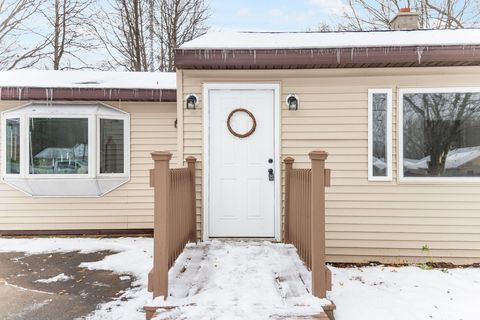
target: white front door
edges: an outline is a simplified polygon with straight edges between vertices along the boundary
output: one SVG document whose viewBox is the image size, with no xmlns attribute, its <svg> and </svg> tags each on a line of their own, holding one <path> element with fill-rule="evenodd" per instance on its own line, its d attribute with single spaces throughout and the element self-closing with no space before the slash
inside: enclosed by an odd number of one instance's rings
<svg viewBox="0 0 480 320">
<path fill-rule="evenodd" d="M 208 209 L 209 237 L 275 237 L 275 184 L 274 179 L 280 179 L 269 174 L 269 170 L 274 173 L 277 164 L 275 160 L 275 109 L 275 91 L 266 89 L 258 90 L 231 90 L 221 89 L 209 91 L 208 99 L 209 135 L 209 182 Z M 250 136 L 242 138 L 235 136 L 228 128 L 227 120 L 232 111 L 240 108 L 248 110 L 253 116 L 256 122 L 256 129 Z M 246 134 L 253 126 L 252 118 L 245 111 L 235 112 L 230 121 L 231 128 L 235 133 Z"/>
</svg>

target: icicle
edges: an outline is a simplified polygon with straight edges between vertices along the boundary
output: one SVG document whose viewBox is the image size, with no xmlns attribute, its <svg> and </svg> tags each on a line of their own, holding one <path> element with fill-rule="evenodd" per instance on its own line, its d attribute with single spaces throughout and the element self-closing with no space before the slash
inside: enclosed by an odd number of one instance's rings
<svg viewBox="0 0 480 320">
<path fill-rule="evenodd" d="M 22 88 L 18 88 L 17 90 L 18 96 L 18 100 L 21 100 L 22 96 Z"/>
<path fill-rule="evenodd" d="M 336 49 L 337 64 L 340 64 L 341 60 L 341 53 L 340 49 Z"/>
<path fill-rule="evenodd" d="M 256 50 L 254 50 L 254 64 L 256 64 Z"/>
<path fill-rule="evenodd" d="M 422 55 L 424 50 L 424 47 L 417 47 L 416 50 L 418 61 L 419 64 L 421 64 Z"/>
</svg>

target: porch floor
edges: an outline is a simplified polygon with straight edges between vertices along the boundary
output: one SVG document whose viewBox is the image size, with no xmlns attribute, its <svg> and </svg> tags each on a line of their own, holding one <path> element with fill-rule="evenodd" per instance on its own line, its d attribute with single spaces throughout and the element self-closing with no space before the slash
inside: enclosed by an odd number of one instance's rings
<svg viewBox="0 0 480 320">
<path fill-rule="evenodd" d="M 161 307 L 157 313 L 156 319 L 286 319 L 312 317 L 322 313 L 322 305 L 328 304 L 328 301 L 316 298 L 310 294 L 310 274 L 299 258 L 293 246 L 266 242 L 216 241 L 188 245 L 169 273 L 170 292 L 167 300 L 157 299 L 152 305 Z"/>
</svg>

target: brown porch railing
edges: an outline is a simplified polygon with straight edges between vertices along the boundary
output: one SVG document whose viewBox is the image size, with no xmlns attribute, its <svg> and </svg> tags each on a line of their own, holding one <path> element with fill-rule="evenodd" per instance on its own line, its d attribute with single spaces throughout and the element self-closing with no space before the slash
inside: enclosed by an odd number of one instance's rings
<svg viewBox="0 0 480 320">
<path fill-rule="evenodd" d="M 187 243 L 196 239 L 195 168 L 196 159 L 192 157 L 186 158 L 188 168 L 170 169 L 169 164 L 172 154 L 168 152 L 152 152 L 154 167 L 150 172 L 150 184 L 154 189 L 154 236 L 153 269 L 149 274 L 148 289 L 152 292 L 154 297 L 161 296 L 168 297 L 168 272 Z"/>
<path fill-rule="evenodd" d="M 326 291 L 331 289 L 331 275 L 325 264 L 325 187 L 330 186 L 330 170 L 325 168 L 325 161 L 328 155 L 323 151 L 314 151 L 309 154 L 312 163 L 310 169 L 293 169 L 294 158 L 288 157 L 284 160 L 286 173 L 285 180 L 285 233 L 284 242 L 293 244 L 297 249 L 299 255 L 306 265 L 312 272 L 312 294 L 321 298 L 326 298 Z"/>
</svg>

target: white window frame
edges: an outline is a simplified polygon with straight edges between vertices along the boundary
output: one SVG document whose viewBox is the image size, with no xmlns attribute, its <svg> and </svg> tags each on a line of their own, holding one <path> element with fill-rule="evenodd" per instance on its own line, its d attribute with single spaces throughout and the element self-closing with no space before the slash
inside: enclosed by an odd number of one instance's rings
<svg viewBox="0 0 480 320">
<path fill-rule="evenodd" d="M 128 117 L 99 115 L 96 122 L 96 135 L 97 139 L 96 154 L 96 172 L 97 176 L 102 177 L 122 177 L 129 176 L 130 162 L 130 120 Z M 123 127 L 124 131 L 124 168 L 123 173 L 100 173 L 100 119 L 115 120 L 122 120 L 124 125 Z"/>
<path fill-rule="evenodd" d="M 87 103 L 75 102 L 31 102 L 2 112 L 0 122 L 2 127 L 0 141 L 0 176 L 1 180 L 13 187 L 29 195 L 36 197 L 95 197 L 102 196 L 126 183 L 130 180 L 130 159 L 131 155 L 130 138 L 130 113 L 101 102 L 91 102 Z M 77 118 L 88 119 L 88 149 L 89 157 L 87 174 L 30 174 L 30 146 L 29 135 L 31 118 Z M 124 173 L 106 174 L 100 173 L 99 165 L 100 161 L 99 142 L 100 119 L 114 119 L 124 121 Z M 6 119 L 20 119 L 20 174 L 6 174 L 6 158 L 7 154 L 5 146 L 6 138 Z M 43 192 L 37 193 L 33 187 L 43 184 L 57 183 L 58 188 L 50 195 Z M 58 192 L 64 185 L 69 187 L 65 192 Z M 79 182 L 78 186 L 75 181 Z"/>
<path fill-rule="evenodd" d="M 368 92 L 368 181 L 392 181 L 393 177 L 393 163 L 392 159 L 393 157 L 392 146 L 393 142 L 392 137 L 392 109 L 393 103 L 392 99 L 393 95 L 393 90 L 390 88 L 378 88 L 374 89 L 369 89 Z M 387 117 L 386 140 L 386 149 L 387 165 L 386 176 L 374 176 L 373 173 L 373 107 L 373 94 L 387 94 L 387 112 L 386 119 Z"/>
<path fill-rule="evenodd" d="M 24 121 L 24 117 L 17 115 L 9 115 L 7 116 L 3 116 L 1 124 L 2 126 L 2 130 L 1 134 L 2 140 L 0 145 L 2 150 L 1 155 L 1 171 L 2 177 L 9 178 L 15 178 L 24 177 L 25 173 L 25 167 L 23 164 L 23 156 L 25 149 L 25 140 L 22 134 L 22 128 L 25 128 Z M 11 173 L 7 173 L 7 159 L 6 136 L 6 123 L 8 119 L 19 119 L 20 129 L 19 127 L 20 139 L 20 172 L 17 174 Z"/>
<path fill-rule="evenodd" d="M 403 164 L 404 160 L 403 153 L 403 98 L 404 94 L 415 93 L 467 93 L 471 92 L 476 93 L 480 93 L 480 87 L 433 87 L 429 88 L 425 87 L 419 88 L 413 88 L 399 88 L 398 93 L 398 108 L 397 112 L 398 126 L 398 162 L 398 176 L 400 182 L 411 183 L 426 183 L 430 184 L 445 183 L 480 183 L 480 177 L 404 177 Z"/>
<path fill-rule="evenodd" d="M 95 164 L 94 157 L 91 161 L 91 155 L 96 156 L 95 152 L 96 137 L 95 132 L 95 115 L 82 115 L 78 114 L 66 115 L 49 115 L 45 113 L 43 114 L 38 114 L 31 116 L 25 116 L 23 121 L 27 124 L 24 127 L 24 140 L 26 140 L 26 148 L 27 152 L 23 155 L 21 155 L 21 160 L 25 161 L 23 165 L 25 172 L 25 176 L 29 179 L 84 179 L 88 178 L 92 179 L 95 178 Z M 88 119 L 88 174 L 30 174 L 30 140 L 28 139 L 30 131 L 30 119 L 36 119 L 34 118 L 77 119 Z"/>
</svg>

